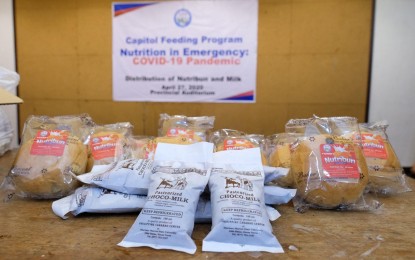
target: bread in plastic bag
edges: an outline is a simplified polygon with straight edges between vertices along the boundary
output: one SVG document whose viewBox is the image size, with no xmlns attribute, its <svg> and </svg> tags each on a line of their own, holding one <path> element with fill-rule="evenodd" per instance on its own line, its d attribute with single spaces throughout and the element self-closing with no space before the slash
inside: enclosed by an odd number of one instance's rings
<svg viewBox="0 0 415 260">
<path fill-rule="evenodd" d="M 132 124 L 128 122 L 119 122 L 119 123 L 100 125 L 95 125 L 91 128 L 88 143 L 88 162 L 87 171 L 90 171 L 94 165 L 103 165 L 122 160 L 132 158 L 132 148 L 130 142 L 130 138 L 132 134 Z"/>
<path fill-rule="evenodd" d="M 192 143 L 196 142 L 207 141 L 208 137 L 210 133 L 211 129 L 213 129 L 215 117 L 211 116 L 200 116 L 190 117 L 182 115 L 170 115 L 163 113 L 165 114 L 160 114 L 158 134 L 159 137 L 175 137 L 184 138 Z"/>
<path fill-rule="evenodd" d="M 155 138 L 151 136 L 131 136 L 129 141 L 131 148 L 131 157 L 134 159 L 153 159 L 157 145 L 156 144 Z"/>
<path fill-rule="evenodd" d="M 210 137 L 209 141 L 214 144 L 214 151 L 216 152 L 230 150 L 240 150 L 252 148 L 256 148 L 256 147 L 260 148 L 262 164 L 268 166 L 265 151 L 265 136 L 258 134 L 247 134 L 243 132 L 238 130 L 228 129 L 221 129 L 214 132 Z"/>
<path fill-rule="evenodd" d="M 377 201 L 371 200 L 365 200 L 365 189 L 369 179 L 368 171 L 365 159 L 360 145 L 350 136 L 359 132 L 357 119 L 352 117 L 342 117 L 320 118 L 316 117 L 311 119 L 289 121 L 286 126 L 287 131 L 299 132 L 304 134 L 304 138 L 293 150 L 291 160 L 291 169 L 297 189 L 297 193 L 294 199 L 294 206 L 297 211 L 302 212 L 310 208 L 349 210 L 370 210 L 375 209 L 380 205 Z"/>
<path fill-rule="evenodd" d="M 295 187 L 295 183 L 292 175 L 290 171 L 291 165 L 291 153 L 295 145 L 297 145 L 303 135 L 296 133 L 279 133 L 267 137 L 266 146 L 267 161 L 269 166 L 276 167 L 280 167 L 284 168 L 289 169 L 287 174 L 285 177 L 276 179 L 272 181 L 272 184 L 275 184 L 281 187 L 287 187 L 291 188 Z"/>
<path fill-rule="evenodd" d="M 386 130 L 389 125 L 386 121 L 378 121 L 380 122 L 364 123 L 359 124 L 360 130 L 360 139 L 362 143 L 363 151 L 364 156 L 365 156 L 369 172 L 369 181 L 368 188 L 370 192 L 373 192 L 379 195 L 393 195 L 399 193 L 406 192 L 411 190 L 406 182 L 403 168 L 401 166 L 399 159 L 392 146 L 387 135 Z"/>
<path fill-rule="evenodd" d="M 23 132 L 21 144 L 14 162 L 10 171 L 5 180 L 8 184 L 3 187 L 11 188 L 11 192 L 20 197 L 39 199 L 43 199 L 60 198 L 70 193 L 80 185 L 73 174 L 78 175 L 85 172 L 87 161 L 87 148 L 84 142 L 87 135 L 88 129 L 93 122 L 87 114 L 73 116 L 57 116 L 53 117 L 43 116 L 29 116 L 25 122 Z"/>
</svg>

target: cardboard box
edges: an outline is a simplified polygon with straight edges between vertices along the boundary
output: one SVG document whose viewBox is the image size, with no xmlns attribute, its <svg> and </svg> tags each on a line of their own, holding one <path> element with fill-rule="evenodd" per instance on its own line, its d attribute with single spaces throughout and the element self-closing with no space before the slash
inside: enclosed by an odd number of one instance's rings
<svg viewBox="0 0 415 260">
<path fill-rule="evenodd" d="M 0 87 L 0 105 L 4 105 L 15 104 L 23 103 L 23 100 L 20 98 L 16 96 L 4 89 Z"/>
</svg>

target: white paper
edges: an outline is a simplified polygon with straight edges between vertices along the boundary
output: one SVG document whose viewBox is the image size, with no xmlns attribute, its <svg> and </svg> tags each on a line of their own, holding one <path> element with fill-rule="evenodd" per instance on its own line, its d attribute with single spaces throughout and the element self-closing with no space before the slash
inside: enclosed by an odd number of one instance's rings
<svg viewBox="0 0 415 260">
<path fill-rule="evenodd" d="M 215 164 L 234 164 L 236 165 L 241 163 L 246 164 L 258 164 L 262 166 L 261 155 L 260 148 L 248 148 L 250 149 L 236 150 L 229 150 L 217 152 L 214 153 L 213 156 Z"/>
<path fill-rule="evenodd" d="M 213 144 L 208 142 L 200 142 L 192 144 L 186 145 L 182 145 L 163 143 L 158 143 L 154 158 L 155 161 L 166 161 L 189 162 L 202 162 L 211 163 L 213 159 Z"/>
</svg>

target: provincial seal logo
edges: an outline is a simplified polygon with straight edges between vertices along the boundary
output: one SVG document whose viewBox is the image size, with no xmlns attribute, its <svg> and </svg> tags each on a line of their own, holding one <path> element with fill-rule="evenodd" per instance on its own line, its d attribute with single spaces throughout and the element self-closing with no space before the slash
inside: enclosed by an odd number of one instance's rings
<svg viewBox="0 0 415 260">
<path fill-rule="evenodd" d="M 174 20 L 177 26 L 182 27 L 182 28 L 187 27 L 190 23 L 192 19 L 191 12 L 186 9 L 182 8 L 177 11 L 176 12 L 174 16 Z"/>
</svg>

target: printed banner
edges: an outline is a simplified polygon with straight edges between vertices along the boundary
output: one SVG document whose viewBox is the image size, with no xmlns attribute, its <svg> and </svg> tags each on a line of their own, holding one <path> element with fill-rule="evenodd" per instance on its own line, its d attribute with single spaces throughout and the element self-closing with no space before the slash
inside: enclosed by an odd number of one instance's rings
<svg viewBox="0 0 415 260">
<path fill-rule="evenodd" d="M 257 49 L 258 0 L 236 0 L 216 1 L 210 0 L 192 1 L 163 1 L 132 3 L 113 3 L 113 100 L 118 101 L 192 102 L 255 102 Z"/>
</svg>

